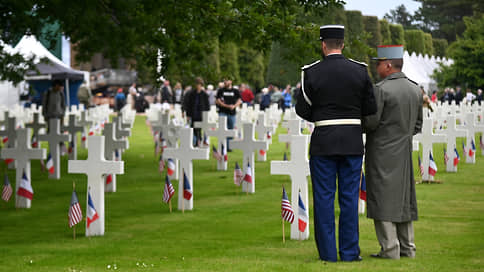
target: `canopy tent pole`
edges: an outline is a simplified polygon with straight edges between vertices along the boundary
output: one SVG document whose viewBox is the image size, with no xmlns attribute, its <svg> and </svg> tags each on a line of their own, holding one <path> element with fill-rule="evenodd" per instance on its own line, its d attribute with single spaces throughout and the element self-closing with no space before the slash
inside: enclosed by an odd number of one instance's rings
<svg viewBox="0 0 484 272">
<path fill-rule="evenodd" d="M 66 98 L 67 96 L 67 108 L 70 109 L 70 95 L 69 84 L 69 80 L 67 77 L 65 80 Z"/>
</svg>

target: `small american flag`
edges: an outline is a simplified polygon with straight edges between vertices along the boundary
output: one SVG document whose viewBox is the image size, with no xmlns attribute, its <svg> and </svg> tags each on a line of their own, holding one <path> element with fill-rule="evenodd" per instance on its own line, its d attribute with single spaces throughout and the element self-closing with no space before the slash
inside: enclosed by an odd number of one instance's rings
<svg viewBox="0 0 484 272">
<path fill-rule="evenodd" d="M 480 149 L 483 150 L 484 150 L 484 144 L 482 139 L 482 135 L 480 135 Z"/>
<path fill-rule="evenodd" d="M 84 142 L 85 142 L 87 138 L 86 139 L 86 135 L 85 132 L 82 132 L 81 135 L 81 141 Z"/>
<path fill-rule="evenodd" d="M 272 138 L 272 134 L 269 130 L 267 133 L 267 139 L 271 139 Z"/>
<path fill-rule="evenodd" d="M 286 221 L 292 224 L 294 220 L 294 212 L 291 205 L 284 187 L 283 188 L 283 192 L 282 196 L 281 209 L 282 209 L 281 214 L 282 218 Z"/>
<path fill-rule="evenodd" d="M 288 161 L 287 155 L 285 151 L 284 153 L 283 160 L 286 161 Z"/>
<path fill-rule="evenodd" d="M 8 141 L 8 136 L 4 137 L 3 137 L 2 141 L 5 145 Z"/>
<path fill-rule="evenodd" d="M 219 153 L 217 149 L 214 144 L 212 147 L 212 156 L 218 161 L 222 161 L 222 156 L 220 152 Z"/>
<path fill-rule="evenodd" d="M 240 186 L 241 183 L 244 177 L 243 173 L 237 162 L 235 163 L 234 176 L 234 183 L 235 185 Z"/>
<path fill-rule="evenodd" d="M 9 181 L 8 176 L 6 173 L 4 176 L 4 183 L 2 191 L 2 199 L 6 202 L 8 202 L 10 199 L 12 195 L 13 190 L 12 189 L 11 185 Z"/>
<path fill-rule="evenodd" d="M 70 206 L 68 214 L 69 223 L 69 227 L 71 228 L 75 225 L 79 223 L 82 219 L 83 218 L 81 209 L 75 190 L 74 190 L 72 194 Z"/>
<path fill-rule="evenodd" d="M 462 141 L 463 156 L 465 157 L 467 153 L 466 150 L 464 142 Z"/>
<path fill-rule="evenodd" d="M 418 158 L 418 162 L 420 171 L 420 175 L 423 176 L 424 172 L 424 168 L 419 154 Z"/>
<path fill-rule="evenodd" d="M 171 199 L 175 192 L 174 188 L 170 181 L 169 180 L 168 176 L 166 176 L 165 181 L 163 196 L 163 202 L 168 203 Z"/>
</svg>

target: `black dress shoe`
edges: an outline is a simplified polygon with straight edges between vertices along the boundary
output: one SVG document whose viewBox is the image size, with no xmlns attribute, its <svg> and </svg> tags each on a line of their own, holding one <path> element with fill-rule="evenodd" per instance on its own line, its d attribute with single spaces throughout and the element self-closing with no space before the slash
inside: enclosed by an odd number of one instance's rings
<svg viewBox="0 0 484 272">
<path fill-rule="evenodd" d="M 369 255 L 374 258 L 384 258 L 378 253 L 376 253 L 374 254 Z"/>
<path fill-rule="evenodd" d="M 351 260 L 344 260 L 342 261 L 349 262 L 358 262 L 363 260 L 364 259 L 360 256 L 357 256 L 355 259 Z"/>
</svg>

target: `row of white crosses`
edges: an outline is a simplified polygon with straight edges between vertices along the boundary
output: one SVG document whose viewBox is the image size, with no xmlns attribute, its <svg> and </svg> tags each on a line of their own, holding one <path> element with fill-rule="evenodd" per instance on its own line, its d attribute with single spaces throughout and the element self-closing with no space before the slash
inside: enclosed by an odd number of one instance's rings
<svg viewBox="0 0 484 272">
<path fill-rule="evenodd" d="M 468 152 L 473 143 L 475 148 L 477 145 L 475 137 L 475 133 L 480 132 L 484 132 L 484 125 L 476 124 L 476 110 L 468 111 L 461 119 L 462 125 L 458 126 L 456 124 L 455 112 L 453 113 L 446 110 L 447 105 L 441 105 L 444 109 L 445 122 L 438 119 L 424 118 L 423 122 L 422 133 L 415 136 L 413 139 L 419 141 L 422 145 L 423 156 L 422 159 L 423 170 L 422 180 L 433 180 L 433 177 L 428 174 L 429 164 L 429 155 L 432 150 L 433 143 L 446 143 L 446 147 L 448 158 L 446 169 L 449 172 L 457 172 L 457 166 L 454 166 L 453 160 L 457 155 L 454 151 L 457 146 L 456 137 L 466 137 L 466 151 L 461 157 L 462 162 L 465 158 L 466 163 L 475 163 L 475 151 L 471 156 Z M 434 123 L 443 129 L 435 129 L 439 133 L 434 133 Z M 427 116 L 427 114 L 424 109 L 424 116 Z"/>
</svg>

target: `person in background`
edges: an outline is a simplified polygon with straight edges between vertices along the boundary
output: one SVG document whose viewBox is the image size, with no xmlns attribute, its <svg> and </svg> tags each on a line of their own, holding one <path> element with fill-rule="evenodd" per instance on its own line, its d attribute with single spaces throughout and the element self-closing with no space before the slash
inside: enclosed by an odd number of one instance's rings
<svg viewBox="0 0 484 272">
<path fill-rule="evenodd" d="M 126 104 L 126 97 L 124 93 L 122 88 L 118 88 L 117 93 L 115 97 L 115 108 L 117 112 L 121 111 L 121 110 Z"/>
<path fill-rule="evenodd" d="M 284 90 L 282 94 L 282 110 L 284 111 L 287 109 L 291 108 L 292 104 L 292 98 L 291 89 L 291 85 L 288 84 Z"/>
<path fill-rule="evenodd" d="M 472 104 L 472 102 L 475 98 L 476 100 L 476 95 L 473 94 L 469 88 L 466 91 L 466 95 L 465 99 L 466 103 Z"/>
<path fill-rule="evenodd" d="M 133 82 L 128 91 L 127 102 L 130 106 L 132 110 L 135 110 L 135 104 L 136 98 L 138 95 L 138 93 L 136 88 L 136 84 L 137 83 Z"/>
<path fill-rule="evenodd" d="M 282 105 L 281 100 L 282 102 L 282 93 L 278 87 L 274 85 L 273 92 L 271 95 L 271 104 L 277 104 L 279 109 Z"/>
<path fill-rule="evenodd" d="M 417 84 L 406 77 L 402 71 L 404 50 L 402 45 L 393 46 L 378 46 L 377 71 L 382 80 L 375 85 L 375 95 L 377 110 L 375 114 L 363 118 L 363 127 L 366 132 L 365 169 L 367 187 L 367 217 L 373 219 L 377 238 L 381 248 L 379 252 L 370 256 L 380 258 L 400 259 L 400 257 L 415 257 L 416 249 L 414 238 L 413 221 L 418 220 L 418 216 L 414 174 L 412 156 L 412 140 L 414 135 L 421 132 L 423 116 L 422 109 L 423 95 Z"/>
<path fill-rule="evenodd" d="M 198 146 L 203 140 L 201 130 L 201 128 L 194 128 L 194 126 L 194 122 L 198 121 L 202 121 L 202 111 L 209 111 L 210 107 L 207 93 L 204 90 L 204 83 L 202 78 L 198 77 L 197 76 L 195 89 L 188 92 L 185 96 L 183 105 L 183 109 L 185 112 L 191 127 L 195 129 L 194 130 L 193 146 Z"/>
<path fill-rule="evenodd" d="M 481 105 L 481 102 L 483 98 L 482 89 L 478 89 L 477 91 L 477 95 L 476 99 L 479 105 Z"/>
<path fill-rule="evenodd" d="M 260 104 L 260 110 L 262 110 L 262 111 L 269 107 L 271 103 L 271 97 L 268 88 L 263 88 L 262 91 L 262 96 Z"/>
<path fill-rule="evenodd" d="M 240 106 L 242 102 L 240 92 L 232 86 L 232 80 L 227 79 L 223 81 L 225 86 L 217 91 L 216 99 L 216 103 L 218 107 L 219 112 L 219 116 L 227 116 L 227 129 L 234 129 L 236 121 L 236 108 Z M 232 139 L 232 137 L 228 137 L 226 147 L 227 145 L 227 151 L 231 152 L 230 146 L 230 142 Z"/>
<path fill-rule="evenodd" d="M 253 105 L 253 101 L 255 97 L 254 96 L 253 92 L 244 84 L 241 84 L 240 90 L 239 90 L 241 93 L 241 98 L 244 103 L 248 105 Z"/>
<path fill-rule="evenodd" d="M 211 84 L 209 84 L 206 91 L 208 96 L 210 106 L 215 105 L 215 103 L 216 97 L 215 99 L 216 91 L 214 90 L 214 86 Z"/>
<path fill-rule="evenodd" d="M 459 105 L 462 101 L 464 97 L 464 95 L 463 94 L 460 86 L 457 86 L 456 89 L 455 98 L 454 96 L 456 103 L 456 105 Z"/>
<path fill-rule="evenodd" d="M 80 103 L 83 104 L 85 109 L 88 109 L 91 104 L 92 94 L 90 89 L 86 81 L 83 81 L 83 82 L 79 88 L 77 96 Z"/>
<path fill-rule="evenodd" d="M 180 82 L 178 82 L 175 84 L 174 91 L 174 103 L 177 104 L 182 104 L 183 100 L 183 91 L 182 86 Z"/>
<path fill-rule="evenodd" d="M 432 93 L 431 100 L 434 104 L 435 103 L 437 102 L 437 92 L 435 89 Z"/>
<path fill-rule="evenodd" d="M 161 89 L 161 96 L 160 101 L 162 104 L 165 103 L 172 104 L 174 103 L 173 94 L 170 84 L 170 82 L 169 80 L 165 80 L 162 88 Z"/>
<path fill-rule="evenodd" d="M 49 119 L 54 118 L 62 120 L 64 116 L 66 108 L 63 82 L 60 80 L 54 80 L 52 86 L 43 96 L 42 107 L 43 105 L 42 112 L 43 116 L 46 123 L 49 124 Z"/>
</svg>

